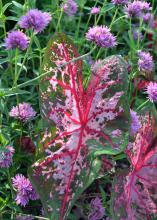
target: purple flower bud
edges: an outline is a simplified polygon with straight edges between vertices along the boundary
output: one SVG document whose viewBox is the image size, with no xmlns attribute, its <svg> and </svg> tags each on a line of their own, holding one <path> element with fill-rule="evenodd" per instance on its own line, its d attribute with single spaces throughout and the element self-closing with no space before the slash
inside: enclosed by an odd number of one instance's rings
<svg viewBox="0 0 157 220">
<path fill-rule="evenodd" d="M 106 48 L 111 48 L 115 46 L 116 44 L 116 40 L 115 36 L 112 35 L 109 28 L 104 26 L 96 26 L 91 28 L 90 28 L 86 34 L 86 39 L 89 41 L 91 41 L 95 42 L 98 46 Z"/>
<path fill-rule="evenodd" d="M 21 17 L 19 22 L 18 23 L 21 28 L 28 29 L 32 29 L 37 33 L 43 31 L 47 25 L 48 25 L 51 20 L 52 19 L 50 14 L 46 12 L 43 12 L 37 9 L 31 9 L 31 10 L 27 12 L 27 14 Z"/>
<path fill-rule="evenodd" d="M 148 24 L 150 28 L 153 28 L 154 22 L 154 15 L 151 13 L 149 12 L 143 15 L 143 21 Z"/>
<path fill-rule="evenodd" d="M 12 108 L 9 114 L 10 116 L 25 122 L 32 119 L 34 116 L 35 118 L 36 113 L 30 105 L 31 104 L 25 103 L 21 103 L 15 107 Z"/>
<path fill-rule="evenodd" d="M 4 150 L 2 151 L 0 151 L 0 167 L 3 168 L 9 168 L 12 163 L 12 161 L 13 155 L 15 151 L 13 147 L 11 146 L 6 146 Z"/>
<path fill-rule="evenodd" d="M 18 30 L 17 31 L 13 31 L 9 33 L 8 32 L 8 36 L 5 39 L 5 47 L 8 49 L 15 49 L 17 48 L 21 50 L 25 50 L 28 46 L 29 41 L 27 36 L 22 32 Z"/>
<path fill-rule="evenodd" d="M 112 3 L 116 5 L 124 5 L 128 3 L 128 0 L 112 0 Z"/>
<path fill-rule="evenodd" d="M 139 40 L 137 39 L 142 40 L 143 39 L 143 35 L 140 31 L 139 29 L 134 29 L 133 32 L 133 36 L 134 40 Z"/>
</svg>

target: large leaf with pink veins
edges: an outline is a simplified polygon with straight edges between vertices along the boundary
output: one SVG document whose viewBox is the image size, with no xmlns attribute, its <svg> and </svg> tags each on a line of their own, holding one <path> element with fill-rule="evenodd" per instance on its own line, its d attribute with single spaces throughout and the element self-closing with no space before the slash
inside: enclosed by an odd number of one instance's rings
<svg viewBox="0 0 157 220">
<path fill-rule="evenodd" d="M 36 162 L 32 168 L 32 180 L 36 189 L 39 194 L 47 216 L 51 219 L 56 220 L 66 219 L 74 203 L 83 191 L 97 177 L 100 167 L 99 159 L 91 160 L 86 142 L 90 139 L 94 139 L 105 146 L 109 146 L 118 150 L 123 143 L 123 137 L 129 129 L 129 108 L 126 95 L 128 83 L 126 64 L 120 56 L 112 56 L 98 63 L 93 67 L 90 81 L 86 89 L 83 88 L 82 69 L 82 60 L 77 60 L 69 63 L 70 60 L 79 56 L 72 42 L 63 34 L 58 34 L 54 39 L 50 40 L 46 49 L 43 67 L 43 72 L 51 71 L 40 81 L 41 109 L 43 117 L 47 122 L 49 126 L 55 126 L 56 134 L 54 138 L 45 146 L 43 158 Z M 68 64 L 64 65 L 66 61 Z"/>
<path fill-rule="evenodd" d="M 113 192 L 113 201 L 111 205 L 112 209 L 112 213 L 114 214 L 113 219 L 118 220 L 152 220 L 154 215 L 157 214 L 157 138 L 156 121 L 148 115 L 142 121 L 142 125 L 135 139 L 134 143 L 130 143 L 126 152 L 129 158 L 131 163 L 131 168 L 129 173 L 123 174 L 118 175 L 115 182 Z"/>
</svg>

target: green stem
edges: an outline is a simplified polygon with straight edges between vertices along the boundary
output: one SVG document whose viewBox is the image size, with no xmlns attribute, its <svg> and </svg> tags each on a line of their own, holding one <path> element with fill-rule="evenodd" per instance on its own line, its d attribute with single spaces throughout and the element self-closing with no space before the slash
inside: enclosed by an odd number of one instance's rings
<svg viewBox="0 0 157 220">
<path fill-rule="evenodd" d="M 84 5 L 84 3 L 82 6 L 82 0 L 81 1 L 81 5 L 80 14 L 78 22 L 77 29 L 75 36 L 75 38 L 78 38 L 80 29 L 81 19 L 82 21 L 82 16 Z"/>
<path fill-rule="evenodd" d="M 38 216 L 26 215 L 27 214 L 18 213 L 22 216 L 32 217 L 36 219 L 47 220 L 51 220 L 49 219 L 44 217 Z"/>
<path fill-rule="evenodd" d="M 42 51 L 40 49 L 39 56 L 39 64 L 40 62 L 39 74 L 41 74 L 42 62 Z"/>
<path fill-rule="evenodd" d="M 123 18 L 126 18 L 125 14 L 124 16 L 122 16 L 116 19 L 112 24 L 113 27 L 113 24 L 117 23 L 117 22 Z"/>
<path fill-rule="evenodd" d="M 86 32 L 91 18 L 92 16 L 92 14 L 90 13 L 85 27 L 85 31 L 84 34 Z M 94 5 L 95 8 L 98 2 L 98 0 L 96 0 L 95 4 Z"/>
<path fill-rule="evenodd" d="M 140 35 L 142 28 L 143 19 L 140 19 L 140 23 L 138 35 L 137 45 L 138 51 L 140 48 Z"/>
<path fill-rule="evenodd" d="M 118 13 L 118 9 L 117 7 L 113 17 L 109 27 L 111 29 L 114 23 L 116 17 Z M 96 58 L 97 60 L 99 56 L 101 52 L 101 50 L 103 48 L 100 48 L 97 54 Z M 107 54 L 107 48 L 105 52 L 105 58 Z"/>
<path fill-rule="evenodd" d="M 131 60 L 134 60 L 135 50 L 136 52 L 135 48 L 135 44 L 132 34 L 132 20 L 130 17 L 129 26 L 129 30 L 130 28 L 129 33 L 130 44 L 131 56 Z"/>
<path fill-rule="evenodd" d="M 10 173 L 8 168 L 7 170 L 7 176 L 10 188 L 12 197 L 13 200 L 15 195 L 14 192 L 12 185 Z"/>
<path fill-rule="evenodd" d="M 60 67 L 63 67 L 70 63 L 84 58 L 90 55 L 96 48 L 96 47 L 97 46 L 93 47 L 93 49 L 87 53 L 83 55 L 76 58 L 74 58 L 71 60 L 62 64 Z"/>
<path fill-rule="evenodd" d="M 102 15 L 101 13 L 100 13 L 97 20 L 95 25 L 97 25 Z M 104 2 L 102 6 L 102 10 L 105 5 L 107 0 L 104 0 Z M 105 20 L 105 19 L 104 18 L 104 20 Z"/>
<path fill-rule="evenodd" d="M 18 58 L 19 50 L 20 49 L 16 48 L 15 55 L 15 73 L 13 86 L 14 84 L 17 90 L 17 83 L 18 71 L 18 67 L 17 62 L 18 64 Z M 19 99 L 17 94 L 16 97 L 17 104 L 19 104 Z"/>
<path fill-rule="evenodd" d="M 20 84 L 15 87 L 13 87 L 9 90 L 11 91 L 15 91 L 16 93 L 16 89 L 22 88 L 26 86 L 33 84 L 32 83 L 45 76 L 49 73 L 53 71 L 48 71 L 42 74 L 37 77 L 35 77 L 35 78 L 28 81 L 24 83 Z"/>
<path fill-rule="evenodd" d="M 7 32 L 6 34 L 6 30 L 5 21 L 3 25 L 4 35 L 6 39 Z"/>
<path fill-rule="evenodd" d="M 19 70 L 17 74 L 16 73 L 16 77 L 14 85 L 16 84 L 19 78 L 21 72 L 25 63 L 27 58 L 28 58 L 29 53 L 31 49 L 32 44 L 34 35 L 33 31 L 31 34 L 29 47 L 28 47 L 24 57 L 23 61 Z"/>
<path fill-rule="evenodd" d="M 19 52 L 18 48 L 16 48 L 15 55 L 15 74 L 14 85 L 17 85 L 17 81 L 18 69 L 17 70 L 18 64 L 17 66 L 18 60 L 18 56 Z"/>
<path fill-rule="evenodd" d="M 61 21 L 63 14 L 63 9 L 61 7 L 61 9 L 58 21 L 56 28 L 56 31 L 61 31 Z"/>
<path fill-rule="evenodd" d="M 119 8 L 117 7 L 111 22 L 109 28 L 111 29 L 115 21 L 116 17 L 118 13 Z"/>
<path fill-rule="evenodd" d="M 149 101 L 149 99 L 146 100 L 146 101 L 139 106 L 136 110 L 137 111 L 141 110 Z"/>
<path fill-rule="evenodd" d="M 35 78 L 28 81 L 24 83 L 18 85 L 15 87 L 13 87 L 9 90 L 12 91 L 13 91 L 17 89 L 22 88 L 29 85 L 34 82 L 43 77 L 52 72 L 53 71 L 48 71 L 44 73 Z M 77 60 L 85 58 L 85 57 L 90 55 L 96 48 L 96 45 L 91 51 L 83 55 L 76 58 L 73 58 L 73 59 L 69 61 L 64 63 L 57 68 L 61 68 L 72 62 L 77 61 Z"/>
</svg>

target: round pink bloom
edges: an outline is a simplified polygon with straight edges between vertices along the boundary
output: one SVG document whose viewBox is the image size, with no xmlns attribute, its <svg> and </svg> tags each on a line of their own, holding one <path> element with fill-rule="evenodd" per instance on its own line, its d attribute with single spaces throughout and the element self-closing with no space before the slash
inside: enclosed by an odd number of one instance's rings
<svg viewBox="0 0 157 220">
<path fill-rule="evenodd" d="M 98 7 L 92 7 L 90 13 L 93 14 L 99 14 L 100 10 L 100 8 Z"/>
<path fill-rule="evenodd" d="M 103 218 L 105 214 L 105 210 L 102 203 L 101 199 L 98 197 L 97 197 L 91 201 L 91 211 L 88 217 L 89 220 L 98 220 L 103 219 Z"/>
<path fill-rule="evenodd" d="M 12 183 L 14 188 L 17 190 L 16 203 L 21 205 L 24 206 L 28 203 L 30 199 L 33 200 L 35 200 L 39 198 L 34 189 L 29 179 L 22 175 L 23 174 L 18 174 L 13 178 L 12 179 Z"/>
<path fill-rule="evenodd" d="M 18 22 L 20 27 L 26 29 L 32 29 L 37 33 L 43 31 L 47 25 L 48 25 L 52 18 L 51 17 L 50 13 L 39 11 L 41 10 L 36 9 L 32 9 L 30 10 L 26 13 L 27 14 L 21 17 L 19 22 Z"/>
<path fill-rule="evenodd" d="M 6 146 L 4 150 L 2 151 L 0 151 L 0 167 L 3 168 L 9 168 L 12 163 L 12 161 L 13 155 L 15 151 L 13 147 L 11 146 Z"/>
<path fill-rule="evenodd" d="M 138 64 L 140 72 L 141 71 L 151 72 L 153 70 L 154 66 L 153 58 L 149 52 L 140 51 L 138 54 L 139 56 Z"/>
<path fill-rule="evenodd" d="M 86 34 L 86 38 L 88 41 L 92 41 L 96 43 L 98 46 L 106 48 L 111 48 L 115 46 L 116 44 L 116 40 L 115 36 L 111 35 L 113 34 L 111 33 L 109 28 L 104 26 L 95 26 L 91 28 L 90 28 Z"/>
<path fill-rule="evenodd" d="M 131 3 L 130 1 L 128 4 L 125 8 L 124 10 L 128 18 L 129 17 L 130 18 L 131 17 L 135 18 L 133 17 L 143 18 L 144 14 L 150 11 L 151 11 L 152 8 L 150 7 L 150 3 L 149 3 L 142 1 L 135 0 Z"/>
<path fill-rule="evenodd" d="M 157 102 L 157 83 L 155 82 L 150 82 L 147 87 L 146 92 L 148 95 L 149 100 L 152 102 Z"/>
<path fill-rule="evenodd" d="M 34 116 L 35 118 L 36 113 L 30 105 L 31 104 L 25 103 L 21 103 L 15 107 L 12 108 L 9 114 L 10 116 L 25 122 L 32 119 Z"/>
<path fill-rule="evenodd" d="M 65 3 L 61 5 L 61 7 L 68 16 L 72 16 L 75 15 L 78 9 L 78 7 L 77 3 L 73 0 L 66 0 L 66 2 Z"/>
<path fill-rule="evenodd" d="M 17 48 L 21 50 L 25 50 L 28 46 L 29 41 L 27 36 L 22 32 L 18 30 L 17 31 L 13 31 L 8 33 L 8 35 L 5 39 L 5 44 L 4 44 L 7 49 L 15 49 Z"/>
</svg>

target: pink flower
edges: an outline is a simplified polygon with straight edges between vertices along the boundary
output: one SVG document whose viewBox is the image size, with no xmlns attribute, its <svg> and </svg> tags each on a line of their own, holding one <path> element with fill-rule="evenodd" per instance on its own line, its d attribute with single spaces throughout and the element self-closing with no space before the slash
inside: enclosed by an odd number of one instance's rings
<svg viewBox="0 0 157 220">
<path fill-rule="evenodd" d="M 14 49 L 19 48 L 17 49 L 23 50 L 27 49 L 29 41 L 27 36 L 22 32 L 18 30 L 10 32 L 9 32 L 7 37 L 5 39 L 5 45 L 6 49 Z"/>
<path fill-rule="evenodd" d="M 130 110 L 131 118 L 131 133 L 130 131 L 131 135 L 132 135 L 136 134 L 140 128 L 141 126 L 141 125 L 139 121 L 139 117 L 138 117 L 136 112 L 132 110 Z"/>
<path fill-rule="evenodd" d="M 139 57 L 138 64 L 140 72 L 141 71 L 149 72 L 153 71 L 154 65 L 153 58 L 149 52 L 145 52 L 141 51 L 138 53 Z"/>
<path fill-rule="evenodd" d="M 27 15 L 25 15 L 20 18 L 19 25 L 21 28 L 28 29 L 32 29 L 37 33 L 43 31 L 47 25 L 48 25 L 51 20 L 51 15 L 49 13 L 40 11 L 41 10 L 36 9 L 32 9 L 30 10 L 25 14 Z"/>
<path fill-rule="evenodd" d="M 31 183 L 28 178 L 25 177 L 21 174 L 17 174 L 13 179 L 12 177 L 13 187 L 17 190 L 16 203 L 21 205 L 24 206 L 28 203 L 30 199 L 33 200 L 39 199 L 38 198 L 38 196 L 33 188 L 32 184 Z"/>
<path fill-rule="evenodd" d="M 73 0 L 68 0 L 63 4 L 62 3 L 61 7 L 68 16 L 72 16 L 76 14 L 78 7 L 77 3 Z"/>
<path fill-rule="evenodd" d="M 90 13 L 93 14 L 99 14 L 100 10 L 100 8 L 98 7 L 92 7 Z"/>
<path fill-rule="evenodd" d="M 6 146 L 4 150 L 2 151 L 0 151 L 0 167 L 3 168 L 9 168 L 12 163 L 12 158 L 15 151 L 13 147 L 11 146 Z"/>
<path fill-rule="evenodd" d="M 100 198 L 98 197 L 97 197 L 91 201 L 91 212 L 88 217 L 89 220 L 101 220 L 104 216 L 105 214 L 105 210 L 103 206 Z"/>
<path fill-rule="evenodd" d="M 21 103 L 15 107 L 12 108 L 9 114 L 10 116 L 25 122 L 32 119 L 34 116 L 35 118 L 36 113 L 30 105 L 31 104 L 25 103 Z"/>
<path fill-rule="evenodd" d="M 111 33 L 109 28 L 104 26 L 95 26 L 91 28 L 90 28 L 86 34 L 86 39 L 89 41 L 95 42 L 98 46 L 106 48 L 111 48 L 115 46 L 116 44 L 116 40 L 115 36 L 111 35 L 113 34 Z"/>
<path fill-rule="evenodd" d="M 157 102 L 157 83 L 155 82 L 150 82 L 147 87 L 146 92 L 148 95 L 149 100 L 152 102 Z"/>
</svg>

